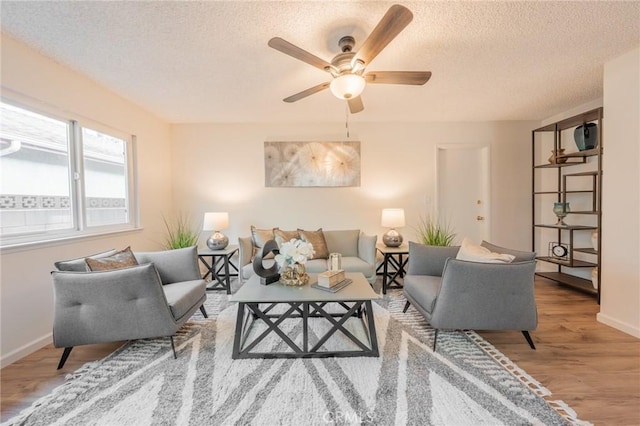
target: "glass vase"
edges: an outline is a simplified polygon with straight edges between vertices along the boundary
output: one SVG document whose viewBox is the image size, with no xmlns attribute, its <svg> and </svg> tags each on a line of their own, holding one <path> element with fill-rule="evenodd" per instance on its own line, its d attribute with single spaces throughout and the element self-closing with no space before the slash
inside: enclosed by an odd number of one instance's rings
<svg viewBox="0 0 640 426">
<path fill-rule="evenodd" d="M 304 264 L 298 263 L 294 263 L 294 264 L 287 266 L 281 276 L 280 281 L 284 284 L 290 286 L 303 286 L 309 283 L 309 277 L 306 272 L 306 268 Z"/>
<path fill-rule="evenodd" d="M 567 215 L 570 210 L 570 206 L 568 202 L 554 202 L 553 212 L 557 216 L 558 220 L 559 221 L 555 224 L 558 226 L 567 226 L 567 225 L 563 220 Z"/>
</svg>

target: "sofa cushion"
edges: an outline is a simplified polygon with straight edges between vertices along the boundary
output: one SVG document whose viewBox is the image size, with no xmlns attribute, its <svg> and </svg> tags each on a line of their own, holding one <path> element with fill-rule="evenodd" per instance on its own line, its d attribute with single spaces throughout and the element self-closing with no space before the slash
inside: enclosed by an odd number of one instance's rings
<svg viewBox="0 0 640 426">
<path fill-rule="evenodd" d="M 327 259 L 314 258 L 307 261 L 305 266 L 307 273 L 317 274 L 328 270 L 328 263 Z"/>
<path fill-rule="evenodd" d="M 464 238 L 461 245 L 460 249 L 455 259 L 475 262 L 490 263 L 510 263 L 514 260 L 515 256 L 510 254 L 505 254 L 497 252 L 494 252 L 485 247 L 474 244 L 467 238 Z"/>
<path fill-rule="evenodd" d="M 332 230 L 323 232 L 327 247 L 329 253 L 340 253 L 343 257 L 354 256 L 358 257 L 358 241 L 360 233 L 360 230 Z"/>
<path fill-rule="evenodd" d="M 59 261 L 54 263 L 55 267 L 60 271 L 79 272 L 87 272 L 88 270 L 86 259 L 87 257 L 80 257 L 82 258 L 70 259 L 72 260 Z M 107 257 L 112 255 L 118 251 L 114 249 L 111 249 L 104 252 L 99 253 L 88 256 L 88 258 L 97 259 L 95 258 Z"/>
<path fill-rule="evenodd" d="M 316 231 L 309 231 L 298 229 L 299 234 L 301 239 L 312 244 L 313 248 L 315 252 L 314 259 L 328 259 L 329 254 L 326 241 L 323 232 L 321 228 Z"/>
<path fill-rule="evenodd" d="M 89 271 L 104 271 L 124 268 L 139 265 L 129 246 L 123 250 L 117 252 L 109 256 L 105 257 L 95 258 L 87 257 L 85 260 Z"/>
<path fill-rule="evenodd" d="M 403 291 L 411 296 L 414 302 L 419 304 L 422 309 L 432 315 L 435 303 L 440 287 L 441 281 L 441 277 L 424 275 L 405 275 L 403 285 Z"/>
<path fill-rule="evenodd" d="M 374 271 L 375 265 L 368 263 L 356 256 L 342 256 L 342 269 L 349 272 L 358 272 L 364 274 L 366 278 L 374 275 Z"/>
<path fill-rule="evenodd" d="M 188 313 L 195 305 L 199 303 L 202 298 L 205 291 L 206 284 L 204 280 L 193 280 L 191 281 L 186 281 L 164 285 L 163 290 L 174 319 L 178 320 Z"/>
<path fill-rule="evenodd" d="M 266 242 L 270 240 L 275 240 L 274 230 L 278 228 L 264 229 L 259 229 L 252 225 L 251 226 L 251 235 L 254 246 L 258 248 L 262 248 Z"/>
<path fill-rule="evenodd" d="M 196 245 L 192 247 L 170 250 L 151 252 L 134 252 L 139 264 L 154 263 L 159 274 L 163 285 L 185 281 L 195 280 L 202 277 L 199 268 Z"/>
<path fill-rule="evenodd" d="M 288 231 L 275 228 L 274 231 L 275 239 L 278 246 L 279 248 L 284 242 L 288 242 L 292 239 L 300 239 L 298 230 Z"/>
<path fill-rule="evenodd" d="M 433 246 L 417 243 L 410 241 L 409 246 L 408 274 L 413 275 L 419 275 L 442 276 L 443 269 L 447 258 L 455 258 L 459 250 L 460 246 Z"/>
<path fill-rule="evenodd" d="M 493 252 L 503 253 L 508 254 L 515 256 L 512 262 L 520 262 L 534 260 L 536 256 L 536 252 L 523 251 L 515 250 L 495 245 L 483 240 L 481 243 L 481 246 L 486 248 Z"/>
</svg>

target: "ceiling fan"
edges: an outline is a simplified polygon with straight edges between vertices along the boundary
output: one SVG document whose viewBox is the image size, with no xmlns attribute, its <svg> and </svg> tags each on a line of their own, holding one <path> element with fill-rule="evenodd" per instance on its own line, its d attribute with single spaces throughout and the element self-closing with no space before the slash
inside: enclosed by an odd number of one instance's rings
<svg viewBox="0 0 640 426">
<path fill-rule="evenodd" d="M 431 78 L 431 72 L 425 71 L 377 71 L 365 73 L 365 69 L 384 48 L 411 22 L 413 15 L 409 9 L 400 5 L 392 5 L 362 45 L 358 51 L 354 52 L 355 40 L 352 36 L 344 36 L 338 42 L 341 52 L 328 62 L 306 51 L 279 37 L 275 37 L 269 40 L 268 45 L 277 50 L 325 71 L 331 74 L 333 79 L 302 91 L 282 100 L 289 103 L 294 102 L 321 91 L 329 88 L 336 97 L 347 101 L 351 113 L 356 113 L 365 109 L 360 95 L 367 84 L 390 84 L 423 85 Z"/>
</svg>

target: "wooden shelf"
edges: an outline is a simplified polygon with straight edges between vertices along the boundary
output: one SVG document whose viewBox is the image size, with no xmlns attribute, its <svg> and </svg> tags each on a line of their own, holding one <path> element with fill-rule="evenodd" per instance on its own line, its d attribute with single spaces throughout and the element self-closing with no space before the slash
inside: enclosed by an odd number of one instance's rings
<svg viewBox="0 0 640 426">
<path fill-rule="evenodd" d="M 596 267 L 597 265 L 596 263 L 588 262 L 575 259 L 570 261 L 566 261 L 551 257 L 545 256 L 540 256 L 536 259 L 543 261 L 563 266 L 568 267 L 575 268 L 579 268 Z"/>
<path fill-rule="evenodd" d="M 579 162 L 574 162 L 556 163 L 542 164 L 534 166 L 534 168 L 538 169 L 551 168 L 560 168 L 570 166 L 585 164 L 584 160 Z"/>
<path fill-rule="evenodd" d="M 554 194 L 562 194 L 562 191 L 558 190 L 559 191 L 537 191 L 533 193 L 537 195 Z M 566 191 L 564 192 L 568 194 L 571 193 L 593 193 L 593 190 L 568 190 L 570 191 Z"/>
<path fill-rule="evenodd" d="M 584 253 L 597 255 L 599 253 L 593 248 L 574 248 L 573 251 Z"/>
<path fill-rule="evenodd" d="M 596 230 L 597 226 L 572 225 L 570 225 L 564 226 L 552 224 L 535 224 L 532 226 L 537 227 L 554 229 L 567 230 Z"/>
<path fill-rule="evenodd" d="M 593 288 L 592 281 L 578 277 L 560 272 L 536 272 L 536 275 L 557 282 L 561 284 L 567 285 L 589 294 L 596 296 L 598 294 L 597 290 Z"/>
<path fill-rule="evenodd" d="M 558 155 L 557 158 L 582 158 L 594 156 L 598 155 L 600 152 L 600 147 L 596 147 L 596 148 L 588 150 L 569 153 Z"/>
<path fill-rule="evenodd" d="M 599 173 L 596 171 L 592 171 L 588 172 L 583 172 L 570 174 L 566 174 L 563 176 L 597 176 Z"/>
</svg>

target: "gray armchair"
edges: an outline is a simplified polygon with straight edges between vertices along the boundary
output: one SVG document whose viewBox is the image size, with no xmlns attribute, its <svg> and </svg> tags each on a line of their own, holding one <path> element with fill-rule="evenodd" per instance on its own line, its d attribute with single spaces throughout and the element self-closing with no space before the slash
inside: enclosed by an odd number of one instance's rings
<svg viewBox="0 0 640 426">
<path fill-rule="evenodd" d="M 411 306 L 421 313 L 435 330 L 433 347 L 435 351 L 438 329 L 511 330 L 520 330 L 533 350 L 535 346 L 528 332 L 537 328 L 537 310 L 534 294 L 535 253 L 511 250 L 484 242 L 483 246 L 494 252 L 510 254 L 516 256 L 512 263 L 484 263 L 459 260 L 455 259 L 459 247 L 435 247 L 410 242 L 408 271 L 404 279 L 404 294 L 407 300 L 403 313 Z"/>
<path fill-rule="evenodd" d="M 206 318 L 207 314 L 203 304 L 206 299 L 205 281 L 201 277 L 197 262 L 197 247 L 157 252 L 134 253 L 139 265 L 116 270 L 87 272 L 84 258 L 56 263 L 57 271 L 52 272 L 54 287 L 54 316 L 53 333 L 54 347 L 65 347 L 58 368 L 62 368 L 74 346 L 95 343 L 165 336 L 170 336 L 174 357 L 176 357 L 173 335 L 192 315 L 199 308 Z M 104 257 L 114 252 L 108 252 L 95 257 Z"/>
</svg>

